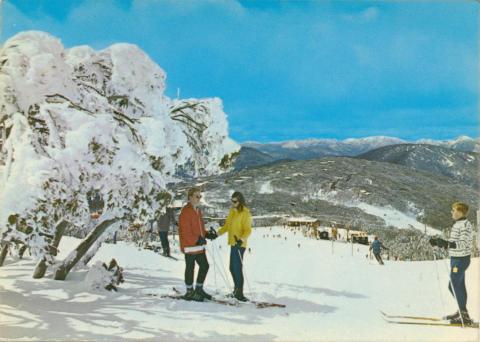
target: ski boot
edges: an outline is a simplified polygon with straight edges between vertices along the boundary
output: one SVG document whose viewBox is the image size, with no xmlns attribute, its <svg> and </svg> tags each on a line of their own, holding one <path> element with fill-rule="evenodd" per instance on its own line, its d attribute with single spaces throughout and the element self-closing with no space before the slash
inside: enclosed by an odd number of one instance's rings
<svg viewBox="0 0 480 342">
<path fill-rule="evenodd" d="M 188 301 L 194 300 L 195 292 L 193 288 L 188 288 L 186 292 L 183 296 L 183 300 L 184 299 Z"/>
<path fill-rule="evenodd" d="M 243 289 L 237 289 L 234 294 L 234 299 L 235 297 L 238 301 L 245 302 L 249 301 L 249 299 L 245 297 L 243 293 Z"/>
<path fill-rule="evenodd" d="M 456 319 L 460 317 L 460 314 L 458 310 L 455 313 L 448 315 L 444 317 L 444 320 L 448 320 L 449 321 L 453 319 Z"/>
<path fill-rule="evenodd" d="M 469 315 L 467 311 L 462 310 L 456 318 L 450 320 L 450 323 L 453 324 L 462 324 L 466 326 L 472 325 L 473 324 L 473 320 L 469 317 Z"/>
<path fill-rule="evenodd" d="M 203 301 L 203 299 L 210 300 L 212 300 L 212 296 L 204 291 L 203 288 L 204 287 L 196 287 L 195 292 L 199 297 L 202 297 L 202 300 L 200 301 Z"/>
</svg>

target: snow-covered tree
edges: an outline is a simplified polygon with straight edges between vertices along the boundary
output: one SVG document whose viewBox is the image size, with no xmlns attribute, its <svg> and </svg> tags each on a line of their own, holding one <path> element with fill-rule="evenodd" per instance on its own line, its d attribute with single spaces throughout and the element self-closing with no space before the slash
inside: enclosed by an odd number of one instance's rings
<svg viewBox="0 0 480 342">
<path fill-rule="evenodd" d="M 64 279 L 70 270 L 90 248 L 97 248 L 106 231 L 113 232 L 121 223 L 146 222 L 163 210 L 171 198 L 165 184 L 177 181 L 179 173 L 195 176 L 221 172 L 231 165 L 231 159 L 240 147 L 228 137 L 228 126 L 220 99 L 206 99 L 172 100 L 164 96 L 166 73 L 135 45 L 117 44 L 99 52 L 85 46 L 65 50 L 58 39 L 41 32 L 23 32 L 9 39 L 0 50 L 0 127 L 4 133 L 0 156 L 0 209 L 1 241 L 4 250 L 13 245 L 28 247 L 34 257 L 40 261 L 34 276 L 42 277 L 48 264 L 55 264 L 56 248 L 65 229 L 87 237 L 63 262 L 56 264 L 55 279 Z M 92 222 L 90 196 L 100 196 L 103 207 L 101 216 Z"/>
</svg>

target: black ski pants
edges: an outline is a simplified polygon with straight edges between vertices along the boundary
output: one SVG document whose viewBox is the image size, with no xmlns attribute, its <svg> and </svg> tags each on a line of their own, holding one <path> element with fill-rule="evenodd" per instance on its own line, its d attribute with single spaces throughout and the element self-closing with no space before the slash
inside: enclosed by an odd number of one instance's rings
<svg viewBox="0 0 480 342">
<path fill-rule="evenodd" d="M 168 231 L 159 231 L 159 234 L 163 251 L 165 253 L 168 255 L 170 254 L 170 250 L 168 238 Z"/>
<path fill-rule="evenodd" d="M 199 265 L 199 269 L 196 281 L 197 284 L 203 284 L 206 278 L 207 272 L 208 274 L 209 264 L 205 252 L 198 254 L 185 254 L 185 262 L 186 266 L 185 271 L 185 284 L 188 286 L 192 286 L 193 284 L 195 266 L 195 262 Z"/>
<path fill-rule="evenodd" d="M 379 253 L 374 253 L 374 255 L 376 259 L 379 263 L 381 265 L 383 265 L 384 264 L 382 258 L 381 259 L 381 254 Z"/>
</svg>

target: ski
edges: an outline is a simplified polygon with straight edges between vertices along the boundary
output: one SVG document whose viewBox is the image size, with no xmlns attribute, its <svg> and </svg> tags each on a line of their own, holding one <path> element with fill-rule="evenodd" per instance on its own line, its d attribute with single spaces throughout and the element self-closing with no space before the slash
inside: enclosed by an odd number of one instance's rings
<svg viewBox="0 0 480 342">
<path fill-rule="evenodd" d="M 176 261 L 180 260 L 179 259 L 170 255 L 171 256 L 167 256 L 159 253 L 160 255 L 166 258 L 171 259 Z"/>
<path fill-rule="evenodd" d="M 417 316 L 401 315 L 389 315 L 382 311 L 380 311 L 383 316 L 390 319 L 409 319 L 418 320 L 437 321 L 445 321 L 444 319 L 436 317 Z"/>
<path fill-rule="evenodd" d="M 268 308 L 273 307 L 284 308 L 287 306 L 283 304 L 274 303 L 270 302 L 256 301 L 249 301 L 243 303 L 250 303 L 254 304 L 257 308 Z M 241 301 L 240 303 L 242 303 Z"/>
<path fill-rule="evenodd" d="M 226 305 L 231 306 L 235 306 L 239 307 L 238 302 L 219 299 L 212 297 L 212 299 L 204 299 L 204 302 L 214 302 L 214 303 Z M 176 296 L 180 296 L 182 300 L 183 298 L 183 293 L 179 290 L 177 288 L 173 287 L 173 290 L 176 294 Z"/>
<path fill-rule="evenodd" d="M 400 320 L 396 320 L 384 318 L 386 322 L 394 324 L 415 325 L 436 326 L 460 327 L 470 328 L 474 328 L 479 329 L 479 325 L 477 321 L 472 324 L 463 326 L 462 324 L 456 324 L 445 322 L 422 321 L 420 320 L 412 321 Z"/>
<path fill-rule="evenodd" d="M 246 304 L 253 304 L 255 307 L 260 309 L 265 308 L 275 307 L 284 308 L 287 306 L 283 304 L 259 301 L 252 301 L 242 302 L 237 300 L 233 298 L 231 300 L 227 300 L 215 298 L 212 298 L 212 300 L 204 300 L 207 301 L 211 301 L 227 305 L 236 306 L 238 306 Z M 178 289 L 174 287 L 173 289 L 176 294 L 181 294 L 182 292 L 178 290 Z"/>
<path fill-rule="evenodd" d="M 149 296 L 161 298 L 172 299 L 177 300 L 181 300 L 188 301 L 184 298 L 184 294 L 178 294 L 176 291 L 176 294 L 158 294 L 152 293 L 146 294 Z M 209 300 L 205 299 L 204 302 L 213 303 L 230 306 L 234 306 L 239 307 L 238 303 L 234 302 L 225 301 L 211 298 L 213 300 Z M 189 301 L 192 302 L 196 302 L 194 301 Z"/>
</svg>

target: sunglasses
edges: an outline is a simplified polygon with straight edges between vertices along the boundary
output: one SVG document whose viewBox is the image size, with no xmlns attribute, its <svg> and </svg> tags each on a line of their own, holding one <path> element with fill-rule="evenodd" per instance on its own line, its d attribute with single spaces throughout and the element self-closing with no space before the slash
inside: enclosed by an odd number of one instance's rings
<svg viewBox="0 0 480 342">
<path fill-rule="evenodd" d="M 238 204 L 238 200 L 233 200 L 232 198 L 231 202 L 236 204 L 237 202 Z"/>
<path fill-rule="evenodd" d="M 198 199 L 201 199 L 203 197 L 200 195 L 194 196 Z"/>
</svg>

